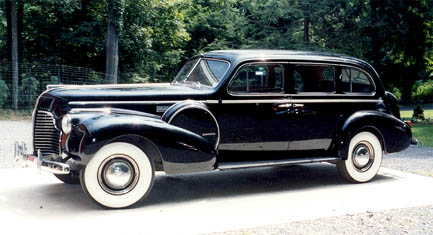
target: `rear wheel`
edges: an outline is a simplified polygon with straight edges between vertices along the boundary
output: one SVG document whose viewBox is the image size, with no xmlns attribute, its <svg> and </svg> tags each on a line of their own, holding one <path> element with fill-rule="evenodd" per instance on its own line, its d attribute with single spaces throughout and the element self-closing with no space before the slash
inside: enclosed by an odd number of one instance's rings
<svg viewBox="0 0 433 235">
<path fill-rule="evenodd" d="M 370 132 L 361 132 L 353 136 L 349 144 L 348 155 L 346 160 L 337 163 L 337 167 L 339 172 L 341 176 L 351 182 L 356 183 L 361 183 L 369 181 L 375 177 L 381 165 L 383 153 L 382 146 L 379 140 L 375 135 Z"/>
<path fill-rule="evenodd" d="M 139 148 L 131 144 L 123 142 L 115 142 L 107 145 L 100 149 L 81 172 L 81 184 L 84 191 L 88 196 L 102 206 L 110 208 L 122 208 L 131 206 L 143 200 L 148 194 L 153 184 L 154 176 L 154 165 L 151 159 Z"/>
</svg>

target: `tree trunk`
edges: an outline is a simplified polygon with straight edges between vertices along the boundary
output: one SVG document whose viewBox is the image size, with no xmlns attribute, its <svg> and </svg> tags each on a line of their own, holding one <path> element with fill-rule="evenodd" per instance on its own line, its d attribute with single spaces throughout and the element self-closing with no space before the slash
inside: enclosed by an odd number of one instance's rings
<svg viewBox="0 0 433 235">
<path fill-rule="evenodd" d="M 310 19 L 309 21 L 308 17 L 304 17 L 304 43 L 308 44 L 310 41 Z"/>
<path fill-rule="evenodd" d="M 18 43 L 17 41 L 18 51 L 18 63 L 21 64 L 23 60 L 23 52 L 22 39 L 23 21 L 23 14 L 24 2 L 21 0 L 17 0 L 17 37 Z"/>
<path fill-rule="evenodd" d="M 7 0 L 6 2 L 5 0 L 5 8 L 7 23 L 7 60 L 10 61 L 11 61 L 12 53 L 11 55 L 12 41 L 12 36 L 11 17 L 11 13 L 10 15 L 11 9 L 11 0 Z"/>
<path fill-rule="evenodd" d="M 372 64 L 379 74 L 381 73 L 379 54 L 378 52 L 379 48 L 379 27 L 377 27 L 378 20 L 378 15 L 377 8 L 380 7 L 380 0 L 370 0 L 370 10 L 371 30 L 371 48 Z"/>
<path fill-rule="evenodd" d="M 309 17 L 310 13 L 310 7 L 308 3 L 304 11 L 304 36 L 303 40 L 305 44 L 308 44 L 309 42 L 309 29 L 310 21 Z"/>
<path fill-rule="evenodd" d="M 114 22 L 115 22 L 114 18 L 116 17 L 115 14 L 114 10 L 111 6 L 109 10 L 109 15 L 107 31 L 106 48 L 106 80 L 108 83 L 115 84 L 117 83 L 118 59 L 118 31 L 116 26 Z"/>
<path fill-rule="evenodd" d="M 412 88 L 415 83 L 416 79 L 407 76 L 417 76 L 417 70 L 415 69 L 408 68 L 406 75 L 406 76 L 403 77 L 402 82 L 403 87 L 402 88 L 402 95 L 401 99 L 404 104 L 412 103 L 411 102 Z"/>
<path fill-rule="evenodd" d="M 15 0 L 11 0 L 10 11 L 9 13 L 11 18 L 11 46 L 12 68 L 12 105 L 14 110 L 18 110 L 18 44 L 17 23 L 16 4 Z"/>
</svg>

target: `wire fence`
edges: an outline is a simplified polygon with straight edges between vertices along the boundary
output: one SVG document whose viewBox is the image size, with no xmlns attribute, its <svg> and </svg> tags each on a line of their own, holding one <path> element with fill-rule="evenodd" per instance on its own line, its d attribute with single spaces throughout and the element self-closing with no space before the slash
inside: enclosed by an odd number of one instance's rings
<svg viewBox="0 0 433 235">
<path fill-rule="evenodd" d="M 97 72 L 90 68 L 61 65 L 36 64 L 26 63 L 20 63 L 18 66 L 18 87 L 16 88 L 18 96 L 17 99 L 17 106 L 19 110 L 29 110 L 33 109 L 36 99 L 42 92 L 46 90 L 46 86 L 50 84 L 80 85 L 101 84 L 107 84 L 106 74 Z M 14 109 L 13 89 L 13 64 L 10 62 L 0 62 L 0 110 L 10 109 Z"/>
</svg>

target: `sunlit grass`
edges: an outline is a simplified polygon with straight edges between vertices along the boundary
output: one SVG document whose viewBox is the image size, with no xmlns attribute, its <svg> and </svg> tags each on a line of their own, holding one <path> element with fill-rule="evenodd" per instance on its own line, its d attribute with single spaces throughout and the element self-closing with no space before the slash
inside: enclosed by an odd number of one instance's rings
<svg viewBox="0 0 433 235">
<path fill-rule="evenodd" d="M 433 148 L 433 123 L 413 123 L 412 128 L 413 138 L 416 138 L 418 141 L 420 146 Z"/>
<path fill-rule="evenodd" d="M 413 114 L 413 110 L 401 110 L 400 112 L 401 118 L 409 119 L 412 118 Z M 431 109 L 429 110 L 424 110 L 424 117 L 427 119 L 433 119 L 433 110 Z"/>
</svg>

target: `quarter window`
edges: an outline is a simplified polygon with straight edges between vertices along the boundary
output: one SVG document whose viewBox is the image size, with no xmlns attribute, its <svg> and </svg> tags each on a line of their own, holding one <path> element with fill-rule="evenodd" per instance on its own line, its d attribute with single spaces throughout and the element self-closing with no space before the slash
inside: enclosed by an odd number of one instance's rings
<svg viewBox="0 0 433 235">
<path fill-rule="evenodd" d="M 342 70 L 341 77 L 341 81 L 342 89 L 344 93 L 370 93 L 374 91 L 374 89 L 371 83 L 371 82 L 366 75 L 362 72 L 356 69 L 350 68 L 343 68 Z"/>
<path fill-rule="evenodd" d="M 335 92 L 336 88 L 335 79 L 335 68 L 328 66 L 295 66 L 294 69 L 293 80 L 294 78 L 294 88 L 297 93 L 304 92 Z"/>
<path fill-rule="evenodd" d="M 251 64 L 242 67 L 237 73 L 230 84 L 228 90 L 233 93 L 282 93 L 284 89 L 283 76 L 283 66 L 278 64 Z"/>
</svg>

